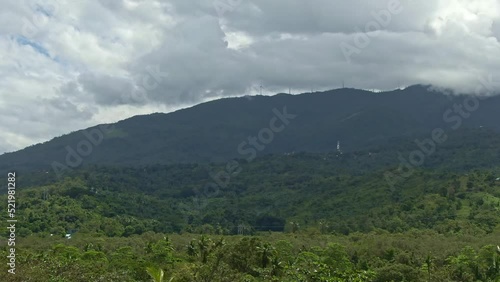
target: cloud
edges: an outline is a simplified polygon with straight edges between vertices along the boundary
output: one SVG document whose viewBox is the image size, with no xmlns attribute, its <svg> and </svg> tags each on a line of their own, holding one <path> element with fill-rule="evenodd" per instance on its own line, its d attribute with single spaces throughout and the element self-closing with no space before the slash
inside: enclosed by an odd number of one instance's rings
<svg viewBox="0 0 500 282">
<path fill-rule="evenodd" d="M 496 21 L 495 20 L 492 24 L 492 33 L 493 37 L 495 37 L 498 43 L 499 42 L 500 44 L 500 20 Z"/>
<path fill-rule="evenodd" d="M 393 89 L 399 86 L 420 83 L 453 89 L 457 92 L 471 92 L 478 82 L 478 77 L 492 76 L 498 82 L 500 57 L 500 3 L 495 0 L 443 0 L 429 1 L 389 0 L 315 0 L 306 2 L 301 0 L 207 0 L 191 1 L 97 0 L 81 1 L 57 0 L 6 1 L 0 14 L 0 115 L 3 122 L 0 128 L 5 133 L 0 140 L 0 152 L 19 149 L 36 142 L 41 142 L 62 134 L 100 123 L 114 122 L 136 114 L 173 110 L 218 97 L 257 94 L 259 85 L 264 85 L 266 95 L 290 88 L 295 92 L 336 88 L 345 80 L 346 86 L 370 89 Z M 341 44 L 355 46 L 347 60 Z M 398 5 L 400 12 L 387 14 L 390 5 Z M 369 42 L 360 47 L 359 40 L 367 37 Z M 365 33 L 366 29 L 378 25 L 378 29 Z"/>
</svg>

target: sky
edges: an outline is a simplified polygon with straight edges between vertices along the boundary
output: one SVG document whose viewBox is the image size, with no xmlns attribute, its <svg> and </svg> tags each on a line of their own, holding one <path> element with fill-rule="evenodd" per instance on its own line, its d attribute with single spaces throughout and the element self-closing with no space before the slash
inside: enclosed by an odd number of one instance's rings
<svg viewBox="0 0 500 282">
<path fill-rule="evenodd" d="M 18 150 L 33 144 L 47 141 L 57 136 L 98 124 L 115 122 L 135 115 L 159 112 L 169 112 L 218 98 L 260 94 L 269 95 L 281 92 L 298 93 L 339 88 L 344 84 L 352 88 L 389 90 L 414 84 L 428 84 L 452 89 L 457 93 L 471 93 L 481 76 L 500 82 L 500 0 L 435 0 L 431 1 L 397 0 L 176 0 L 165 1 L 145 0 L 1 0 L 0 16 L 0 153 Z"/>
</svg>

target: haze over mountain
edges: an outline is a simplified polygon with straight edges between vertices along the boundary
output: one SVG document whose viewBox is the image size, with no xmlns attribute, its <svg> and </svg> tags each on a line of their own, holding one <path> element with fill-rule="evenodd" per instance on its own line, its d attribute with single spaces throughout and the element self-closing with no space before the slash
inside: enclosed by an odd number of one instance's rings
<svg viewBox="0 0 500 282">
<path fill-rule="evenodd" d="M 468 128 L 488 128 L 500 131 L 500 96 L 495 96 L 477 99 L 472 96 L 453 96 L 431 90 L 428 86 L 417 85 L 405 89 L 378 93 L 354 89 L 342 89 L 297 95 L 280 94 L 273 96 L 259 96 L 222 99 L 205 103 L 189 108 L 166 114 L 160 113 L 132 117 L 112 125 L 98 126 L 75 132 L 24 149 L 17 152 L 0 155 L 0 169 L 35 169 L 46 170 L 78 167 L 87 164 L 102 164 L 125 165 L 163 164 L 183 162 L 218 162 L 233 158 L 251 159 L 269 153 L 316 152 L 335 152 L 338 140 L 344 153 L 381 146 L 390 146 L 403 140 L 407 141 L 416 138 L 430 138 L 434 129 L 441 128 L 445 131 Z"/>
</svg>

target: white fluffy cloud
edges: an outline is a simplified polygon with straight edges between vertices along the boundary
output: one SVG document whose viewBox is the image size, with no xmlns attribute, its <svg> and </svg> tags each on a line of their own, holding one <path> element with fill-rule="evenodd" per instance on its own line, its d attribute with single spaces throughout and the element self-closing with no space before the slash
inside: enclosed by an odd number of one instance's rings
<svg viewBox="0 0 500 282">
<path fill-rule="evenodd" d="M 466 92 L 474 88 L 479 77 L 492 76 L 495 81 L 500 81 L 500 3 L 496 0 L 441 0 L 431 1 L 391 0 L 356 0 L 352 1 L 328 0 L 171 0 L 98 0 L 80 1 L 58 0 L 27 0 L 3 2 L 0 16 L 0 129 L 3 133 L 0 139 L 0 152 L 11 151 L 72 131 L 100 123 L 113 122 L 133 115 L 172 110 L 218 97 L 257 94 L 256 86 L 264 85 L 267 94 L 292 88 L 295 92 L 336 88 L 344 81 L 348 86 L 362 88 L 392 89 L 404 84 L 426 83 Z"/>
</svg>

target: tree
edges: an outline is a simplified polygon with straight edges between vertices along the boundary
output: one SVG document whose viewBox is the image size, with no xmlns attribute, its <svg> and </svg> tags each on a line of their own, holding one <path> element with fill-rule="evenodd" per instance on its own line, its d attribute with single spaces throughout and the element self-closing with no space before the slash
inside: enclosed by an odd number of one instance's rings
<svg viewBox="0 0 500 282">
<path fill-rule="evenodd" d="M 165 264 L 169 264 L 173 263 L 173 250 L 172 244 L 169 238 L 170 237 L 164 237 L 163 239 L 158 241 L 151 246 L 151 250 L 153 254 L 153 259 L 155 263 L 164 265 Z"/>
<path fill-rule="evenodd" d="M 430 282 L 431 280 L 431 276 L 432 270 L 434 266 L 434 259 L 435 259 L 429 252 L 426 257 L 424 263 L 423 268 L 427 273 L 428 277 L 428 281 Z"/>
<path fill-rule="evenodd" d="M 261 260 L 261 264 L 262 268 L 266 268 L 271 261 L 273 257 L 275 254 L 275 249 L 272 245 L 268 243 L 264 243 L 262 246 L 258 246 L 257 248 L 259 255 L 260 253 Z"/>
</svg>

